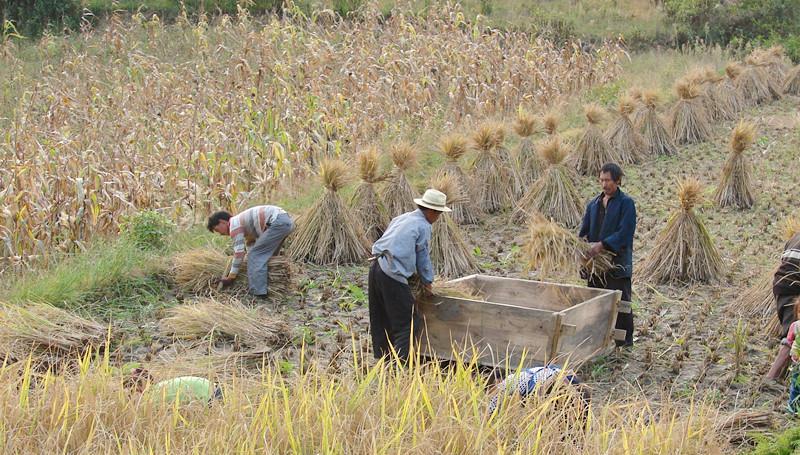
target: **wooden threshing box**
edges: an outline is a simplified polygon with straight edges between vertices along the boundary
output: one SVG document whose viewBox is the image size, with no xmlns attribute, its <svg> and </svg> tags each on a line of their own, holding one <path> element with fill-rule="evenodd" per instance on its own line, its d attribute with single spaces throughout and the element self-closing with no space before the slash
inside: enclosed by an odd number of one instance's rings
<svg viewBox="0 0 800 455">
<path fill-rule="evenodd" d="M 500 366 L 510 365 L 515 368 L 521 363 L 525 366 L 554 361 L 562 363 L 568 358 L 571 365 L 586 360 L 606 350 L 615 337 L 624 336 L 624 331 L 615 331 L 614 327 L 621 293 L 602 289 L 482 275 L 473 275 L 451 281 L 467 285 L 482 296 L 485 301 L 439 296 L 419 304 L 425 323 L 420 337 L 423 353 L 443 359 L 453 359 L 455 351 L 469 359 L 477 351 L 480 364 Z"/>
</svg>

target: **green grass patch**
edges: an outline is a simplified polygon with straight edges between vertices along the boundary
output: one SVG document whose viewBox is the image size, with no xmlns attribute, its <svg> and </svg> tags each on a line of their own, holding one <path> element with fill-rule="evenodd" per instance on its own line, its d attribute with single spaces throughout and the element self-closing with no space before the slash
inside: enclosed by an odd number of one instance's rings
<svg viewBox="0 0 800 455">
<path fill-rule="evenodd" d="M 773 438 L 768 438 L 762 439 L 751 453 L 753 455 L 790 455 L 796 453 L 800 450 L 800 427 L 794 427 L 786 430 Z"/>
</svg>

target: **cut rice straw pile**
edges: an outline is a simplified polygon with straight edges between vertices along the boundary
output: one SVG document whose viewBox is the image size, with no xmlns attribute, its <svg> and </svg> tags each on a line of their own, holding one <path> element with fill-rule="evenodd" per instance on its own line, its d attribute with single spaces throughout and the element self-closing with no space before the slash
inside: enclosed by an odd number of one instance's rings
<svg viewBox="0 0 800 455">
<path fill-rule="evenodd" d="M 604 115 L 603 109 L 598 104 L 589 104 L 584 107 L 584 113 L 587 120 L 587 124 L 582 137 L 578 145 L 574 159 L 576 168 L 582 175 L 597 175 L 601 167 L 605 164 L 619 161 L 619 157 L 615 153 L 600 129 L 599 124 Z"/>
<path fill-rule="evenodd" d="M 755 139 L 756 133 L 755 125 L 741 120 L 732 132 L 730 146 L 730 153 L 724 166 L 721 179 L 715 195 L 715 201 L 721 207 L 735 207 L 741 209 L 752 208 L 754 201 L 750 164 L 744 155 L 744 151 L 751 146 Z"/>
<path fill-rule="evenodd" d="M 797 65 L 790 70 L 787 75 L 783 84 L 783 89 L 784 93 L 796 96 L 800 96 L 800 65 Z"/>
<path fill-rule="evenodd" d="M 472 136 L 472 146 L 476 153 L 473 168 L 475 175 L 476 192 L 480 209 L 487 213 L 496 213 L 508 207 L 514 188 L 513 174 L 507 163 L 503 161 L 498 150 L 500 126 L 492 124 L 481 124 Z"/>
<path fill-rule="evenodd" d="M 634 87 L 630 89 L 629 88 L 627 96 L 633 100 L 634 106 L 634 110 L 631 119 L 635 129 L 641 132 L 643 127 L 646 115 L 648 111 L 648 107 L 645 101 L 645 92 L 640 88 Z"/>
<path fill-rule="evenodd" d="M 325 188 L 324 193 L 297 223 L 298 226 L 291 241 L 290 254 L 296 261 L 306 261 L 318 265 L 336 265 L 352 264 L 364 261 L 368 257 L 370 245 L 361 226 L 337 193 L 348 181 L 348 165 L 339 160 L 326 160 L 321 163 L 320 170 L 321 179 Z"/>
<path fill-rule="evenodd" d="M 645 156 L 645 145 L 644 140 L 632 122 L 630 116 L 634 112 L 635 106 L 634 100 L 629 97 L 625 96 L 620 99 L 618 107 L 618 116 L 607 132 L 606 139 L 621 162 L 627 164 L 638 163 L 644 160 Z"/>
<path fill-rule="evenodd" d="M 382 235 L 390 220 L 380 203 L 380 199 L 376 191 L 374 184 L 384 179 L 379 170 L 379 157 L 377 149 L 371 147 L 357 153 L 357 160 L 361 181 L 354 192 L 349 204 L 361 226 L 368 240 L 374 242 Z"/>
<path fill-rule="evenodd" d="M 453 202 L 450 206 L 452 210 L 452 217 L 455 222 L 459 224 L 476 224 L 479 220 L 480 209 L 475 202 L 474 191 L 472 183 L 459 164 L 459 161 L 467 151 L 468 144 L 467 139 L 460 135 L 456 134 L 451 134 L 441 139 L 438 146 L 440 151 L 445 157 L 446 161 L 441 171 L 442 174 L 454 176 L 459 187 L 466 196 L 463 200 Z"/>
<path fill-rule="evenodd" d="M 81 357 L 88 349 L 100 347 L 106 342 L 109 331 L 107 326 L 92 320 L 81 317 L 66 310 L 47 304 L 30 302 L 22 305 L 0 303 L 0 346 L 8 360 L 23 361 L 32 356 L 37 369 L 60 368 L 67 362 Z"/>
<path fill-rule="evenodd" d="M 676 154 L 677 150 L 671 136 L 656 111 L 658 96 L 656 92 L 652 91 L 648 91 L 643 96 L 643 100 L 647 108 L 647 112 L 643 119 L 642 124 L 643 136 L 645 143 L 647 154 L 653 156 L 668 156 Z"/>
<path fill-rule="evenodd" d="M 289 326 L 283 321 L 272 317 L 262 310 L 255 308 L 248 308 L 235 299 L 223 303 L 214 299 L 206 298 L 189 303 L 182 304 L 167 310 L 167 316 L 159 322 L 159 329 L 163 335 L 186 340 L 194 340 L 215 339 L 239 343 L 250 348 L 265 346 L 280 346 L 286 344 L 290 337 Z"/>
<path fill-rule="evenodd" d="M 590 260 L 588 254 L 589 244 L 568 230 L 538 214 L 532 218 L 529 227 L 528 237 L 523 249 L 527 262 L 527 268 L 537 270 L 542 277 L 564 276 L 569 274 L 580 275 L 582 271 L 590 275 L 601 277 L 614 267 L 612 260 L 614 254 L 605 250 Z"/>
<path fill-rule="evenodd" d="M 454 278 L 479 271 L 477 263 L 472 251 L 465 241 L 459 225 L 451 218 L 450 213 L 442 213 L 439 219 L 433 224 L 430 248 L 430 256 L 437 274 L 447 278 Z M 434 178 L 431 183 L 431 187 L 444 193 L 447 197 L 447 205 L 465 198 L 459 187 L 455 177 L 445 174 Z"/>
<path fill-rule="evenodd" d="M 382 197 L 386 211 L 390 219 L 402 214 L 416 209 L 413 199 L 417 196 L 410 184 L 406 176 L 406 172 L 416 165 L 418 157 L 416 149 L 409 143 L 401 142 L 393 145 L 390 152 L 394 168 L 382 191 Z"/>
<path fill-rule="evenodd" d="M 431 301 L 435 300 L 437 296 L 459 298 L 477 301 L 485 301 L 486 298 L 484 294 L 473 286 L 463 281 L 443 281 L 435 280 L 432 286 L 432 290 L 433 296 L 427 296 L 418 275 L 413 275 L 409 280 L 409 285 L 416 300 L 425 301 Z"/>
<path fill-rule="evenodd" d="M 582 215 L 582 202 L 574 180 L 574 172 L 564 164 L 567 153 L 558 137 L 554 137 L 538 147 L 542 160 L 548 164 L 541 176 L 531 187 L 528 192 L 518 203 L 512 216 L 512 222 L 519 224 L 527 223 L 533 214 L 539 213 L 568 227 L 575 227 L 580 223 Z"/>
<path fill-rule="evenodd" d="M 680 98 L 673 106 L 670 115 L 670 125 L 674 142 L 679 145 L 699 143 L 708 140 L 711 136 L 711 129 L 710 120 L 701 100 L 698 98 L 699 94 L 698 86 L 693 82 L 685 80 L 681 80 L 676 85 L 676 91 Z"/>
<path fill-rule="evenodd" d="M 520 140 L 517 156 L 517 160 L 519 164 L 525 187 L 535 182 L 541 174 L 544 164 L 536 151 L 533 141 L 532 135 L 536 132 L 536 125 L 537 121 L 535 117 L 524 111 L 520 111 L 515 120 L 514 129 Z"/>
<path fill-rule="evenodd" d="M 657 283 L 684 282 L 716 282 L 721 278 L 723 266 L 720 255 L 703 223 L 695 213 L 694 208 L 702 199 L 702 186 L 696 179 L 688 178 L 678 182 L 678 195 L 681 207 L 669 219 L 666 226 L 656 239 L 656 243 L 643 264 L 640 276 L 644 280 Z"/>
<path fill-rule="evenodd" d="M 171 274 L 177 288 L 182 292 L 201 296 L 208 296 L 217 294 L 218 285 L 221 277 L 225 276 L 233 258 L 214 247 L 191 249 L 177 254 L 171 260 Z M 269 286 L 268 299 L 272 301 L 280 301 L 293 291 L 293 274 L 291 262 L 287 257 L 278 255 L 271 258 L 268 264 L 268 282 Z M 239 296 L 247 293 L 247 260 L 241 263 L 240 271 L 233 285 L 222 292 Z"/>
<path fill-rule="evenodd" d="M 737 90 L 747 106 L 753 106 L 768 102 L 773 99 L 773 94 L 770 87 L 769 77 L 762 66 L 752 59 L 747 59 L 750 63 L 742 67 L 735 68 L 733 72 L 738 71 L 735 81 Z"/>
</svg>

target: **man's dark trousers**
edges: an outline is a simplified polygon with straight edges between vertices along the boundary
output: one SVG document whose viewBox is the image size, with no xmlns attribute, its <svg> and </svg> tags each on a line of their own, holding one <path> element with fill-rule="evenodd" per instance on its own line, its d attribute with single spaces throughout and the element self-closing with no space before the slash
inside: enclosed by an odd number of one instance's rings
<svg viewBox="0 0 800 455">
<path fill-rule="evenodd" d="M 631 302 L 632 286 L 630 277 L 624 278 L 611 278 L 608 274 L 599 277 L 593 275 L 588 281 L 588 286 L 592 288 L 598 288 L 612 290 L 618 290 L 622 292 L 621 300 Z M 620 341 L 616 341 L 617 346 L 626 345 L 633 345 L 634 322 L 633 313 L 629 313 L 618 313 L 617 316 L 615 328 L 625 330 L 626 334 L 624 343 Z"/>
<path fill-rule="evenodd" d="M 368 282 L 368 291 L 371 335 L 373 344 L 373 353 L 376 358 L 387 357 L 391 356 L 390 342 L 401 361 L 407 361 L 410 351 L 412 321 L 415 332 L 421 324 L 419 317 L 414 310 L 414 298 L 409 285 L 398 282 L 385 274 L 380 267 L 376 259 L 370 267 Z"/>
</svg>

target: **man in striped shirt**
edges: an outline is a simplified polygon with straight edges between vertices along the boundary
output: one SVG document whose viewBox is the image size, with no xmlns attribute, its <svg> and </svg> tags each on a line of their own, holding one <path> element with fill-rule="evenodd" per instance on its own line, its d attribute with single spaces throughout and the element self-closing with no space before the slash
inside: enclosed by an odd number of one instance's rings
<svg viewBox="0 0 800 455">
<path fill-rule="evenodd" d="M 268 262 L 273 255 L 277 254 L 283 241 L 294 229 L 294 223 L 290 216 L 280 207 L 268 205 L 263 205 L 250 208 L 234 216 L 226 211 L 218 211 L 209 217 L 207 227 L 209 231 L 230 236 L 233 240 L 234 258 L 229 274 L 221 279 L 223 287 L 229 286 L 235 280 L 247 248 L 247 273 L 250 292 L 256 296 L 266 297 L 268 290 Z"/>
</svg>

